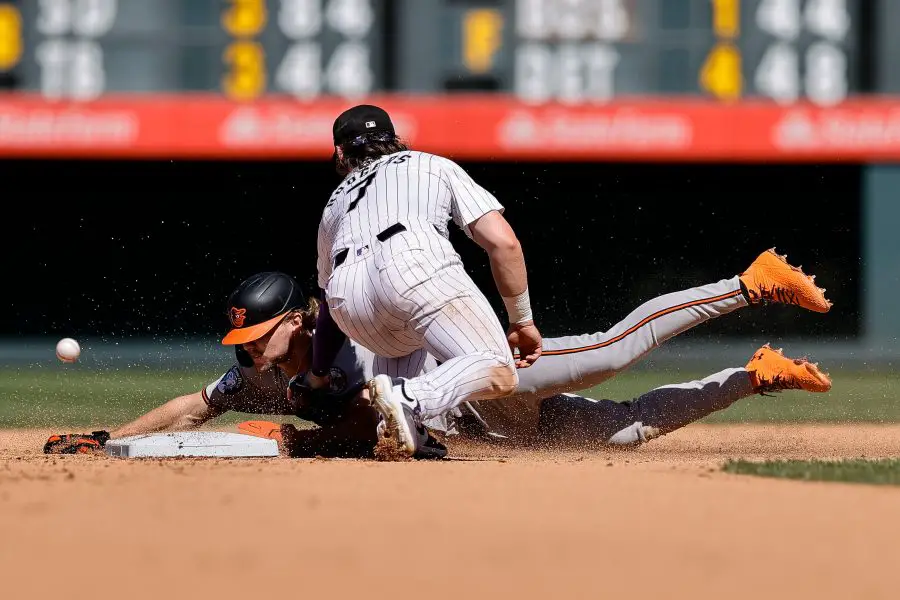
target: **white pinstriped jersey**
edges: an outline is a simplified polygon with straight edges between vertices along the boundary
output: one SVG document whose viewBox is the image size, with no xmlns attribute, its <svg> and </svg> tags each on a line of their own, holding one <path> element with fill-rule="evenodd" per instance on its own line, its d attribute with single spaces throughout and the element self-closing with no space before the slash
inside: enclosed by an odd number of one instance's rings
<svg viewBox="0 0 900 600">
<path fill-rule="evenodd" d="M 446 158 L 418 151 L 402 151 L 382 157 L 349 175 L 332 194 L 323 213 L 318 235 L 318 285 L 325 290 L 331 274 L 334 256 L 344 248 L 359 247 L 371 243 L 377 234 L 400 222 L 410 231 L 449 238 L 448 224 L 451 219 L 471 238 L 469 225 L 488 212 L 496 210 L 502 213 L 503 207 L 492 194 L 479 185 L 456 163 Z"/>
</svg>

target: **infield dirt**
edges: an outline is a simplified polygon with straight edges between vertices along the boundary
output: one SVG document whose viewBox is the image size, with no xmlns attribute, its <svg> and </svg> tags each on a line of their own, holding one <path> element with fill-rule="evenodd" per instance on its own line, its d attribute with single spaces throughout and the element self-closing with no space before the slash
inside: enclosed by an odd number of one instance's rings
<svg viewBox="0 0 900 600">
<path fill-rule="evenodd" d="M 769 598 L 898 598 L 897 567 L 900 562 L 900 488 L 776 480 L 725 474 L 718 470 L 725 459 L 900 457 L 900 425 L 695 426 L 694 425 L 630 452 L 550 452 L 451 446 L 456 459 L 442 462 L 379 463 L 367 461 L 310 459 L 120 459 L 84 456 L 48 457 L 40 452 L 49 430 L 0 431 L 0 570 L 4 597 L 14 599 L 66 596 L 103 598 L 403 598 L 429 600 L 433 598 Z"/>
</svg>

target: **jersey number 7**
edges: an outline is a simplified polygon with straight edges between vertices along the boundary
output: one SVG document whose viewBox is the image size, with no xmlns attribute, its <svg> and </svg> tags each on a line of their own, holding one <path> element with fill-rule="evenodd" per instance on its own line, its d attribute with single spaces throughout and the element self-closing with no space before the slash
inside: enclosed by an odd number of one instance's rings
<svg viewBox="0 0 900 600">
<path fill-rule="evenodd" d="M 377 175 L 377 171 L 373 171 L 373 172 L 355 184 L 346 191 L 348 193 L 354 190 L 358 190 L 357 197 L 350 202 L 347 212 L 348 213 L 355 209 L 358 203 L 364 196 L 368 188 L 372 183 Z"/>
</svg>

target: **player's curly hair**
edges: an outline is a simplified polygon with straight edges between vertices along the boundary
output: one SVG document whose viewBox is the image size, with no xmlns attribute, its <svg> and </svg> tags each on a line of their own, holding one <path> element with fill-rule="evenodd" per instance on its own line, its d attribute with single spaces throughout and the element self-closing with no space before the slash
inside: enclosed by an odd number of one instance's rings
<svg viewBox="0 0 900 600">
<path fill-rule="evenodd" d="M 320 306 L 320 301 L 314 297 L 308 297 L 308 307 L 305 309 L 292 309 L 286 317 L 286 319 L 298 314 L 302 320 L 302 327 L 305 332 L 311 333 L 315 328 Z"/>
<path fill-rule="evenodd" d="M 394 134 L 386 133 L 376 133 L 359 136 L 341 145 L 342 157 L 338 157 L 337 151 L 334 152 L 332 159 L 336 170 L 340 175 L 345 176 L 351 172 L 382 156 L 410 149 L 403 140 Z"/>
<path fill-rule="evenodd" d="M 310 334 L 314 331 L 320 307 L 320 301 L 314 297 L 308 297 L 308 307 L 305 309 L 296 308 L 289 311 L 285 314 L 284 319 L 286 320 L 297 316 L 301 317 L 303 331 Z"/>
<path fill-rule="evenodd" d="M 302 311 L 303 319 L 303 328 L 307 331 L 312 332 L 315 328 L 320 306 L 320 301 L 314 297 L 309 297 L 309 307 L 304 311 Z"/>
</svg>

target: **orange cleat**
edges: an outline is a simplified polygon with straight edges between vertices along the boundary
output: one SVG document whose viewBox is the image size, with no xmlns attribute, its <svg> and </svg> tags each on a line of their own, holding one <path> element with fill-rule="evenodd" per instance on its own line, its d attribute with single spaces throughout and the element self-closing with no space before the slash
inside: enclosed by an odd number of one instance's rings
<svg viewBox="0 0 900 600">
<path fill-rule="evenodd" d="M 264 421 L 246 421 L 238 424 L 238 431 L 243 434 L 270 439 L 276 440 L 279 444 L 283 442 L 283 436 L 281 430 L 281 425 L 272 422 Z"/>
<path fill-rule="evenodd" d="M 833 304 L 825 298 L 825 289 L 819 288 L 815 285 L 815 277 L 803 273 L 802 269 L 791 265 L 787 261 L 787 256 L 778 255 L 773 248 L 762 253 L 740 277 L 751 304 L 767 301 L 799 306 L 815 312 L 827 313 Z"/>
<path fill-rule="evenodd" d="M 750 374 L 753 387 L 756 393 L 762 393 L 792 389 L 800 389 L 812 392 L 826 392 L 831 389 L 832 383 L 829 376 L 819 370 L 817 365 L 804 359 L 792 359 L 784 356 L 781 349 L 775 351 L 767 343 L 756 352 L 745 367 Z"/>
</svg>

